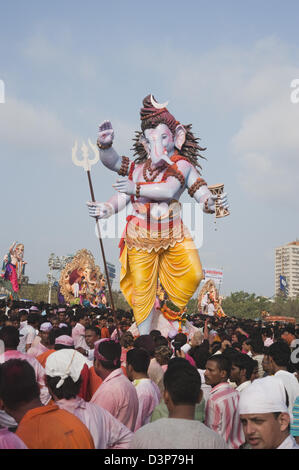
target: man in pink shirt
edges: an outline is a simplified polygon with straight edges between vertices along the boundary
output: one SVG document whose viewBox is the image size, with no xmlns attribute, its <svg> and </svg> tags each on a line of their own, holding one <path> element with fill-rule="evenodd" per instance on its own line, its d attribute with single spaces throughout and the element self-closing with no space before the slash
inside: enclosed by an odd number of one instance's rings
<svg viewBox="0 0 299 470">
<path fill-rule="evenodd" d="M 95 342 L 95 354 L 94 367 L 96 373 L 103 381 L 89 402 L 94 403 L 107 410 L 116 418 L 120 421 L 132 431 L 134 431 L 139 408 L 137 392 L 134 386 L 124 374 L 120 366 L 121 345 L 107 338 Z"/>
<path fill-rule="evenodd" d="M 49 338 L 50 331 L 53 329 L 52 324 L 49 322 L 46 322 L 42 323 L 39 329 L 39 334 L 40 340 L 34 344 L 28 349 L 27 353 L 29 356 L 36 357 L 42 354 L 48 350 L 50 345 Z"/>
<path fill-rule="evenodd" d="M 50 396 L 44 380 L 45 373 L 44 369 L 41 365 L 38 360 L 33 357 L 28 356 L 28 354 L 24 354 L 17 350 L 17 347 L 19 343 L 19 332 L 14 326 L 3 327 L 0 331 L 0 339 L 4 341 L 5 352 L 0 355 L 0 364 L 1 364 L 11 359 L 18 359 L 25 360 L 33 367 L 36 376 L 37 382 L 40 388 L 40 399 L 43 404 L 47 404 L 50 400 Z"/>
<path fill-rule="evenodd" d="M 87 313 L 82 312 L 78 313 L 77 312 L 76 318 L 77 322 L 75 326 L 72 330 L 72 337 L 74 341 L 74 345 L 75 349 L 77 349 L 81 348 L 85 350 L 88 350 L 89 348 L 85 340 L 85 329 L 89 324 L 89 318 Z"/>
<path fill-rule="evenodd" d="M 11 432 L 6 428 L 0 428 L 0 449 L 28 449 L 26 445 L 24 443 L 15 433 Z"/>
<path fill-rule="evenodd" d="M 153 337 L 150 335 L 142 335 L 137 337 L 134 343 L 134 348 L 141 348 L 146 350 L 149 354 L 151 359 L 150 364 L 148 370 L 148 375 L 151 380 L 156 383 L 159 388 L 161 395 L 163 394 L 164 390 L 163 378 L 164 376 L 164 371 L 154 356 L 155 356 L 155 343 Z"/>
<path fill-rule="evenodd" d="M 127 358 L 126 369 L 129 380 L 131 380 L 136 388 L 139 404 L 139 409 L 135 427 L 135 431 L 144 425 L 150 422 L 150 418 L 155 408 L 160 403 L 161 396 L 159 388 L 149 377 L 147 372 L 150 362 L 150 355 L 146 350 L 135 348 L 132 349 L 127 352 Z"/>
<path fill-rule="evenodd" d="M 121 449 L 128 448 L 133 436 L 132 432 L 124 425 L 106 410 L 93 403 L 88 403 L 78 396 L 82 380 L 80 375 L 82 367 L 82 361 L 81 354 L 77 351 L 65 349 L 53 353 L 48 358 L 46 364 L 46 382 L 52 397 L 59 407 L 77 416 L 86 426 L 89 430 L 93 438 L 96 449 Z"/>
<path fill-rule="evenodd" d="M 206 404 L 205 415 L 205 425 L 207 426 L 222 436 L 229 446 L 229 448 L 234 448 L 238 449 L 245 441 L 244 435 L 241 424 L 238 410 L 239 396 L 239 392 L 233 389 L 227 382 L 230 375 L 231 365 L 229 361 L 223 354 L 219 354 L 210 357 L 206 364 L 206 369 L 204 375 L 206 384 L 213 386 Z"/>
</svg>

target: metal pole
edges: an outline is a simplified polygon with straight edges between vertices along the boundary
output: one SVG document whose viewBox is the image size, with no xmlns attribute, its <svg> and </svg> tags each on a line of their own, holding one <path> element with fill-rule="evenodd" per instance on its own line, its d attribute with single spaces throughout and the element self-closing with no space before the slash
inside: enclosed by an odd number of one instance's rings
<svg viewBox="0 0 299 470">
<path fill-rule="evenodd" d="M 51 304 L 51 296 L 52 280 L 52 268 L 50 268 L 49 279 L 49 289 L 48 300 L 48 304 Z"/>
</svg>

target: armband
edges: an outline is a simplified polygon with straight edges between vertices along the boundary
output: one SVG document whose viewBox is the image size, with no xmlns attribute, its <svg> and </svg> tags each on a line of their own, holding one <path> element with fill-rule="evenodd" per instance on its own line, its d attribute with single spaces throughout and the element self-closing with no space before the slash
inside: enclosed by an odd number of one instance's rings
<svg viewBox="0 0 299 470">
<path fill-rule="evenodd" d="M 198 178 L 191 186 L 188 190 L 189 195 L 192 197 L 193 197 L 196 191 L 202 186 L 207 185 L 207 183 L 202 178 Z"/>
<path fill-rule="evenodd" d="M 128 172 L 128 169 L 130 161 L 128 157 L 124 156 L 122 156 L 122 161 L 121 166 L 118 172 L 119 175 L 122 176 L 126 176 Z"/>
</svg>

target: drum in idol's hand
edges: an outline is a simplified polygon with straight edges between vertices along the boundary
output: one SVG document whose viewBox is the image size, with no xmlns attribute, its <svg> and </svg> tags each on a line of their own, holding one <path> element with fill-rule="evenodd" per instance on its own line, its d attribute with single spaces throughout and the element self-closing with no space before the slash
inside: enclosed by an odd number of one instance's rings
<svg viewBox="0 0 299 470">
<path fill-rule="evenodd" d="M 214 196 L 218 196 L 215 202 L 215 217 L 218 218 L 225 217 L 229 215 L 230 213 L 228 209 L 224 208 L 221 204 L 221 195 L 223 194 L 224 190 L 224 185 L 225 184 L 221 183 L 220 184 L 216 184 L 214 185 L 208 186 L 208 188 Z"/>
</svg>

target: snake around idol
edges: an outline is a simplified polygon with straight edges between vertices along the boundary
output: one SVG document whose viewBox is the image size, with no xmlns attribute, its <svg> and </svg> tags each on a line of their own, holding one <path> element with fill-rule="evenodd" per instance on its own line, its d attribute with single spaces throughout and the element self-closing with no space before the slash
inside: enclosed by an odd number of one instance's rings
<svg viewBox="0 0 299 470">
<path fill-rule="evenodd" d="M 203 204 L 198 209 L 210 214 L 214 213 L 216 197 L 212 195 L 200 172 L 199 158 L 205 158 L 199 153 L 205 149 L 200 147 L 191 130 L 192 125 L 183 125 L 166 109 L 167 103 L 159 104 L 151 94 L 143 99 L 143 106 L 140 111 L 141 130 L 136 132 L 133 141 L 134 158 L 130 160 L 127 156 L 119 156 L 113 147 L 114 131 L 110 121 L 105 121 L 100 125 L 97 143 L 101 161 L 106 167 L 122 176 L 113 186 L 117 192 L 106 202 L 87 202 L 90 217 L 107 218 L 124 209 L 128 204 L 132 203 L 132 214 L 127 217 L 127 224 L 120 245 L 120 260 L 121 264 L 120 287 L 127 301 L 133 310 L 134 316 L 140 335 L 149 334 L 153 317 L 158 283 L 160 282 L 172 303 L 182 313 L 203 278 L 203 273 L 198 251 L 187 229 L 181 220 L 179 199 L 185 190 L 198 203 Z M 216 202 L 224 207 L 228 208 L 226 192 Z"/>
</svg>

